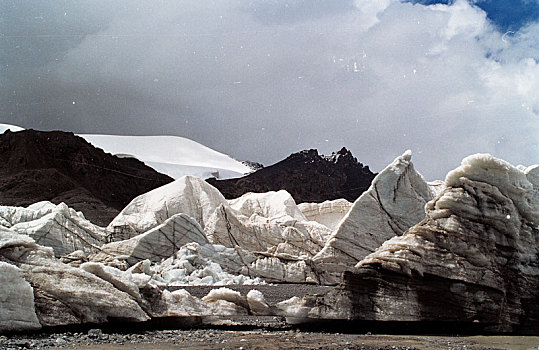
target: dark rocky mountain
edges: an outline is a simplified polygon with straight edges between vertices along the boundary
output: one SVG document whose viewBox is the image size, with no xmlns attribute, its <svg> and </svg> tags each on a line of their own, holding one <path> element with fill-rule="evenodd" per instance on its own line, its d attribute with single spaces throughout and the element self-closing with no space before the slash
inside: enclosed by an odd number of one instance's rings
<svg viewBox="0 0 539 350">
<path fill-rule="evenodd" d="M 319 155 L 316 149 L 305 150 L 291 155 L 282 161 L 270 166 L 261 169 L 242 178 L 222 180 L 208 179 L 207 181 L 221 191 L 225 197 L 229 199 L 236 198 L 248 192 L 264 192 L 285 189 L 293 196 L 297 203 L 308 202 L 321 202 L 327 200 L 342 198 L 353 201 L 359 197 L 370 185 L 376 174 L 372 173 L 368 167 L 357 161 L 350 151 L 343 147 L 340 151 L 328 156 Z"/>
<path fill-rule="evenodd" d="M 89 220 L 97 224 L 105 225 L 112 220 L 114 216 L 136 196 L 173 181 L 173 179 L 156 171 L 134 158 L 119 158 L 95 147 L 82 138 L 68 132 L 53 131 L 49 132 L 26 130 L 17 132 L 7 131 L 0 135 L 0 205 L 24 206 L 43 200 L 48 200 L 56 204 L 63 202 L 77 210 L 82 211 Z"/>
</svg>

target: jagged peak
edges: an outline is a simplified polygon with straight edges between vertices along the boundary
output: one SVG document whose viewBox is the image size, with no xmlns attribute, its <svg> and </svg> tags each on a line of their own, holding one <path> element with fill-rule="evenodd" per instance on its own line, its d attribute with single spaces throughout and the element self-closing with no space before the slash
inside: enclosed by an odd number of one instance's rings
<svg viewBox="0 0 539 350">
<path fill-rule="evenodd" d="M 352 155 L 351 151 L 346 148 L 347 147 L 342 147 L 339 151 L 335 152 L 334 152 L 329 156 L 324 156 L 325 159 L 332 162 L 336 163 L 341 162 L 345 159 L 347 159 L 352 162 L 354 163 L 358 163 L 362 165 L 362 164 L 357 161 L 357 158 Z"/>
<path fill-rule="evenodd" d="M 291 154 L 287 159 L 304 159 L 307 161 L 312 162 L 313 160 L 324 161 L 335 163 L 340 163 L 345 159 L 355 164 L 363 165 L 362 163 L 358 162 L 357 158 L 352 155 L 351 151 L 346 148 L 347 147 L 342 147 L 339 151 L 333 152 L 329 155 L 320 155 L 317 149 L 308 149 L 300 151 L 296 153 Z"/>
<path fill-rule="evenodd" d="M 319 157 L 319 154 L 317 149 L 310 149 L 306 150 L 303 150 L 294 154 L 292 154 L 292 156 L 296 154 L 299 155 L 310 158 L 311 157 Z"/>
<path fill-rule="evenodd" d="M 226 198 L 236 198 L 247 192 L 263 192 L 284 189 L 291 193 L 297 203 L 308 202 L 316 202 L 341 198 L 353 201 L 368 188 L 372 180 L 376 174 L 372 173 L 368 167 L 359 162 L 345 146 L 328 156 L 320 155 L 317 149 L 307 149 L 292 154 L 282 161 L 263 168 L 251 174 L 237 180 L 222 181 L 210 180 L 211 184 L 220 189 Z"/>
</svg>

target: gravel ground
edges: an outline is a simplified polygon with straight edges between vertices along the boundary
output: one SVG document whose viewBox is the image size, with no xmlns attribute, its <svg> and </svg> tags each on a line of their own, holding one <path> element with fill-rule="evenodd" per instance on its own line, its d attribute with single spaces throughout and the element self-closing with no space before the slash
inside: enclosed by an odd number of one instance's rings
<svg viewBox="0 0 539 350">
<path fill-rule="evenodd" d="M 447 336 L 389 335 L 354 334 L 319 332 L 307 332 L 280 326 L 263 327 L 265 323 L 261 322 L 259 328 L 245 329 L 235 326 L 207 326 L 200 328 L 173 330 L 141 330 L 129 333 L 98 329 L 92 329 L 76 332 L 48 333 L 38 333 L 31 335 L 22 335 L 0 336 L 0 349 L 47 349 L 58 348 L 82 350 L 107 349 L 111 350 L 124 349 L 152 349 L 156 350 L 173 349 L 300 349 L 363 349 L 367 350 L 378 349 L 396 350 L 427 349 L 455 349 L 468 350 L 491 349 L 539 349 L 539 337 L 494 336 L 452 337 Z"/>
</svg>

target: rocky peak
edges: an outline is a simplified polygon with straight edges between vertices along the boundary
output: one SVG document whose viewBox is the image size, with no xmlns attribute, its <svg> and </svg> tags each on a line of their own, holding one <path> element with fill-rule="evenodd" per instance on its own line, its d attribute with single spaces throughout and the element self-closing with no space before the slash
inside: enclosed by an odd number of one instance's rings
<svg viewBox="0 0 539 350">
<path fill-rule="evenodd" d="M 229 199 L 238 197 L 248 192 L 258 192 L 277 191 L 283 189 L 291 194 L 297 203 L 306 202 L 321 202 L 327 200 L 342 198 L 353 201 L 367 189 L 375 175 L 354 157 L 350 151 L 344 147 L 328 156 L 320 155 L 316 149 L 309 149 L 292 154 L 282 161 L 259 170 L 247 176 L 237 179 L 221 180 L 211 179 L 207 181 L 216 187 Z"/>
<path fill-rule="evenodd" d="M 301 163 L 309 164 L 310 163 L 317 162 L 321 161 L 323 157 L 321 157 L 316 149 L 310 149 L 306 150 L 303 150 L 299 152 L 289 155 L 284 161 L 290 162 Z"/>
<path fill-rule="evenodd" d="M 339 151 L 331 153 L 331 155 L 320 155 L 317 149 L 312 149 L 304 150 L 292 154 L 283 161 L 296 162 L 308 164 L 318 164 L 331 167 L 337 163 L 340 167 L 368 168 L 358 161 L 346 147 L 342 147 Z"/>
<path fill-rule="evenodd" d="M 349 163 L 352 167 L 355 164 L 359 163 L 356 157 L 354 157 L 350 151 L 344 147 L 342 149 L 337 152 L 334 152 L 329 156 L 324 157 L 329 161 L 338 164 L 348 165 Z"/>
</svg>

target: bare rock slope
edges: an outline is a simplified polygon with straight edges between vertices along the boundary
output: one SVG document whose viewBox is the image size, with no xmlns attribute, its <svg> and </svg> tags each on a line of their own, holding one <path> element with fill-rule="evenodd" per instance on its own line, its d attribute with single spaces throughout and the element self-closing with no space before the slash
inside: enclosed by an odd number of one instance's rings
<svg viewBox="0 0 539 350">
<path fill-rule="evenodd" d="M 82 138 L 68 132 L 53 131 L 49 132 L 29 130 L 14 132 L 8 131 L 0 135 L 0 205 L 24 206 L 41 201 L 50 201 L 56 204 L 63 202 L 76 209 L 81 211 L 93 222 L 100 225 L 105 225 L 132 199 L 138 195 L 172 181 L 170 177 L 159 173 L 134 158 L 118 158 L 93 146 Z"/>
<path fill-rule="evenodd" d="M 357 161 L 350 151 L 343 147 L 340 151 L 329 156 L 322 156 L 314 149 L 298 152 L 275 164 L 261 169 L 249 175 L 236 179 L 221 180 L 211 179 L 206 180 L 214 186 L 228 199 L 237 198 L 248 192 L 263 192 L 285 190 L 291 194 L 296 203 L 311 202 L 320 202 L 343 198 L 349 201 L 355 201 L 369 186 L 375 175 L 368 167 Z"/>
</svg>

